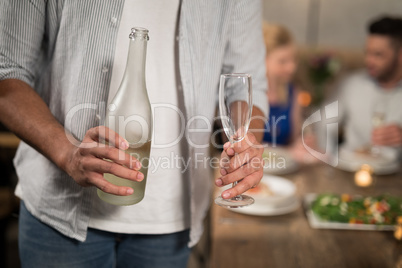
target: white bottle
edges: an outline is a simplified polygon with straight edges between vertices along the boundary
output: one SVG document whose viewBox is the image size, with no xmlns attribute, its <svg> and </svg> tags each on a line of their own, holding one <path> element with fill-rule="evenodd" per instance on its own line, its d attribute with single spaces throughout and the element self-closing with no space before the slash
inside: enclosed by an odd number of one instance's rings
<svg viewBox="0 0 402 268">
<path fill-rule="evenodd" d="M 142 166 L 140 170 L 144 175 L 144 179 L 140 182 L 123 179 L 111 174 L 105 173 L 104 178 L 113 184 L 120 186 L 127 186 L 134 189 L 134 194 L 127 196 L 118 196 L 106 193 L 98 189 L 97 194 L 102 200 L 115 205 L 132 205 L 141 201 L 144 197 L 150 153 L 152 132 L 152 113 L 147 91 L 145 80 L 145 67 L 147 43 L 149 39 L 147 29 L 135 27 L 131 29 L 129 50 L 126 68 L 121 84 L 115 96 L 109 106 L 106 115 L 105 125 L 117 133 L 129 142 L 129 147 L 125 152 L 132 155 L 141 162 Z"/>
</svg>

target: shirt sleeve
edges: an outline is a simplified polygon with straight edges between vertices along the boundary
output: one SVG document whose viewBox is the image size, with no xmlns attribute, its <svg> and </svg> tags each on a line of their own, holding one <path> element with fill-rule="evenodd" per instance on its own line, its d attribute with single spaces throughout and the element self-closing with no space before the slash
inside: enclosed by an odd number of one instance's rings
<svg viewBox="0 0 402 268">
<path fill-rule="evenodd" d="M 252 77 L 253 105 L 257 107 L 264 113 L 265 117 L 268 117 L 268 102 L 266 93 L 268 86 L 265 68 L 265 46 L 263 41 L 262 26 L 261 2 L 258 0 L 253 1 L 241 0 L 235 4 L 232 16 L 231 24 L 229 28 L 229 39 L 226 48 L 223 64 L 222 73 L 249 73 Z"/>
<path fill-rule="evenodd" d="M 18 79 L 23 81 L 33 87 L 34 85 L 38 62 L 42 54 L 42 44 L 44 39 L 45 27 L 45 23 L 46 1 L 40 0 L 0 0 L 0 81 L 7 79 Z"/>
</svg>

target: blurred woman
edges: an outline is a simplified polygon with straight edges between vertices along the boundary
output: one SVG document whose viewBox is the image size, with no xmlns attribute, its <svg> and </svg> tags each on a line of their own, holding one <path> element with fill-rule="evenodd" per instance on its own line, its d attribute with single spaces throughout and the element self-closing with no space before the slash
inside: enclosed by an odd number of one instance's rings
<svg viewBox="0 0 402 268">
<path fill-rule="evenodd" d="M 298 160 L 304 157 L 305 151 L 303 147 L 300 135 L 301 131 L 302 114 L 301 107 L 298 103 L 297 99 L 300 89 L 292 82 L 297 68 L 296 55 L 296 46 L 292 36 L 288 30 L 282 26 L 273 24 L 263 23 L 263 30 L 266 48 L 266 68 L 269 85 L 269 89 L 267 93 L 270 107 L 269 119 L 266 124 L 264 136 L 264 141 L 274 146 L 291 146 L 292 151 Z M 313 143 L 311 136 L 304 142 Z"/>
<path fill-rule="evenodd" d="M 299 90 L 292 82 L 297 66 L 296 61 L 296 48 L 292 37 L 288 30 L 281 26 L 272 24 L 264 23 L 263 30 L 266 48 L 266 64 L 267 76 L 269 84 L 268 97 L 270 108 L 269 120 L 266 125 L 266 131 L 263 140 L 274 145 L 290 145 L 299 135 L 300 131 L 301 113 L 301 109 L 297 102 L 297 95 Z"/>
</svg>

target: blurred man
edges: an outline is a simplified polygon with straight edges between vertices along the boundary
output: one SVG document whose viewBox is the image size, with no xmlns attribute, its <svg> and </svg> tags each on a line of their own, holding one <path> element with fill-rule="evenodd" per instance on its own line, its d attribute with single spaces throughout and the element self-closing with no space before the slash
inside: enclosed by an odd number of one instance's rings
<svg viewBox="0 0 402 268">
<path fill-rule="evenodd" d="M 351 76 L 341 85 L 339 101 L 340 119 L 345 125 L 345 137 L 346 147 L 353 150 L 357 150 L 368 148 L 373 145 L 378 146 L 396 147 L 400 149 L 402 142 L 402 18 L 384 17 L 373 21 L 368 28 L 368 35 L 365 48 L 365 64 L 366 70 L 357 73 Z"/>
</svg>

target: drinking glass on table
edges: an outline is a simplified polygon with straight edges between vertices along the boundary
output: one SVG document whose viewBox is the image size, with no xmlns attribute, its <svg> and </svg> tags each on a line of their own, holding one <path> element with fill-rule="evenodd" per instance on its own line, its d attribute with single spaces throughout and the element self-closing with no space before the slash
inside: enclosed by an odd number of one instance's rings
<svg viewBox="0 0 402 268">
<path fill-rule="evenodd" d="M 235 74 L 224 74 L 220 76 L 219 97 L 219 108 L 224 131 L 231 144 L 244 140 L 248 130 L 252 112 L 252 89 L 251 76 L 248 74 L 233 73 Z M 230 199 L 225 199 L 220 196 L 215 199 L 215 203 L 224 207 L 234 208 L 247 206 L 253 204 L 255 200 L 251 197 L 246 195 L 238 195 Z M 237 183 L 238 182 L 233 182 L 233 188 Z"/>
</svg>

